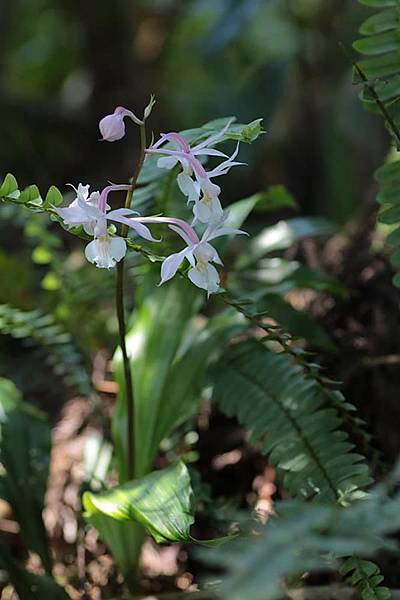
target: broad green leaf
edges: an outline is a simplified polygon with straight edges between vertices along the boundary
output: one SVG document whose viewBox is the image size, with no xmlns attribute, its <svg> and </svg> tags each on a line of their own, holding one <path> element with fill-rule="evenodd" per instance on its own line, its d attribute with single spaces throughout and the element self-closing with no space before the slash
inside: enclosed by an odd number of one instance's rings
<svg viewBox="0 0 400 600">
<path fill-rule="evenodd" d="M 50 572 L 50 560 L 48 552 L 46 534 L 42 518 L 42 514 L 47 483 L 50 453 L 50 429 L 45 417 L 40 411 L 22 402 L 13 385 L 0 379 L 0 462 L 5 470 L 0 477 L 0 485 L 1 493 L 6 501 L 12 506 L 13 512 L 21 528 L 21 535 L 27 547 L 38 553 L 46 570 Z"/>
<path fill-rule="evenodd" d="M 156 432 L 163 428 L 161 412 L 168 412 L 168 400 L 164 395 L 164 390 L 171 367 L 183 342 L 188 325 L 202 301 L 202 294 L 189 282 L 178 278 L 161 287 L 157 287 L 156 283 L 159 276 L 157 267 L 146 279 L 149 290 L 147 294 L 142 291 L 143 296 L 138 303 L 139 308 L 133 317 L 133 326 L 127 336 L 127 347 L 130 358 L 134 382 L 135 430 L 135 477 L 141 477 L 151 470 L 154 458 L 158 450 L 159 439 Z M 113 417 L 113 435 L 116 448 L 120 481 L 126 481 L 126 407 L 124 381 L 121 355 L 118 349 L 114 359 L 119 390 L 117 405 Z"/>
<path fill-rule="evenodd" d="M 83 497 L 83 503 L 85 510 L 85 517 L 90 523 L 93 516 L 104 516 L 120 522 L 135 521 L 144 526 L 158 543 L 186 541 L 191 541 L 189 530 L 194 521 L 192 506 L 192 492 L 188 470 L 184 463 L 180 462 L 161 471 L 156 471 L 138 480 L 126 483 L 101 494 L 86 492 Z"/>
<path fill-rule="evenodd" d="M 136 522 L 119 521 L 99 511 L 94 511 L 89 515 L 84 515 L 86 519 L 98 532 L 101 539 L 108 547 L 125 579 L 127 580 L 136 578 L 141 550 L 145 535 L 145 531 L 143 527 Z"/>
<path fill-rule="evenodd" d="M 154 436 L 154 440 L 157 445 L 165 438 L 181 423 L 194 413 L 197 408 L 204 382 L 204 374 L 211 359 L 218 353 L 219 347 L 233 336 L 241 332 L 246 326 L 245 320 L 233 309 L 229 309 L 210 319 L 205 327 L 200 329 L 193 327 L 189 333 L 190 337 L 174 361 L 167 376 L 163 393 L 163 401 L 161 405 Z"/>
<path fill-rule="evenodd" d="M 247 244 L 246 249 L 237 262 L 236 268 L 241 269 L 255 262 L 267 254 L 287 249 L 294 243 L 306 237 L 324 237 L 332 235 L 335 231 L 335 227 L 325 219 L 317 217 L 311 217 L 307 218 L 299 217 L 279 222 L 273 226 L 265 228 L 261 233 L 256 236 Z"/>
<path fill-rule="evenodd" d="M 0 190 L 0 197 L 6 197 L 11 195 L 18 191 L 18 184 L 15 178 L 12 174 L 8 173 L 5 178 L 1 185 Z"/>
</svg>

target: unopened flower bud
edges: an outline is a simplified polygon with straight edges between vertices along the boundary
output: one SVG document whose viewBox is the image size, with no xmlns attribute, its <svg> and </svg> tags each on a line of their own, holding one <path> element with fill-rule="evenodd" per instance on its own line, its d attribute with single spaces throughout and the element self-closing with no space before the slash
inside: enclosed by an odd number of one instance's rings
<svg viewBox="0 0 400 600">
<path fill-rule="evenodd" d="M 139 119 L 130 111 L 122 107 L 117 107 L 113 114 L 105 116 L 99 123 L 99 128 L 102 136 L 102 140 L 112 142 L 122 139 L 125 135 L 125 127 L 124 118 L 127 117 L 131 118 L 137 125 L 141 125 L 144 123 Z"/>
</svg>

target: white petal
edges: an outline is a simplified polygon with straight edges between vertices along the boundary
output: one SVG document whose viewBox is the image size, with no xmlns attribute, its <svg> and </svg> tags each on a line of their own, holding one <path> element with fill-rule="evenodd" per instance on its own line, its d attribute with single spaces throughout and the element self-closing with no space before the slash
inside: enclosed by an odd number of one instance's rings
<svg viewBox="0 0 400 600">
<path fill-rule="evenodd" d="M 167 169 L 171 169 L 177 164 L 178 160 L 177 158 L 169 156 L 165 157 L 158 158 L 157 165 L 160 168 Z"/>
<path fill-rule="evenodd" d="M 193 252 L 194 255 L 197 260 L 205 263 L 210 261 L 214 259 L 215 253 L 215 249 L 209 243 L 205 242 L 200 242 L 196 247 Z"/>
<path fill-rule="evenodd" d="M 192 246 L 192 242 L 186 232 L 181 228 L 177 226 L 172 224 L 168 224 L 169 229 L 170 229 L 179 235 L 185 242 L 188 246 Z"/>
<path fill-rule="evenodd" d="M 72 226 L 76 226 L 84 224 L 92 220 L 90 216 L 79 206 L 75 204 L 74 206 L 70 205 L 69 207 L 63 208 L 56 208 L 55 211 L 63 220 L 66 225 Z"/>
<path fill-rule="evenodd" d="M 180 189 L 183 194 L 188 197 L 188 202 L 195 202 L 199 197 L 199 188 L 194 180 L 190 176 L 185 173 L 180 173 L 177 178 L 177 182 Z"/>
<path fill-rule="evenodd" d="M 220 202 L 218 197 L 213 197 L 212 201 L 211 202 L 211 217 L 213 221 L 220 221 L 220 220 L 223 215 L 223 210 Z"/>
<path fill-rule="evenodd" d="M 216 238 L 226 235 L 238 235 L 242 234 L 245 235 L 249 235 L 248 233 L 242 230 L 237 229 L 228 227 L 221 227 L 210 231 L 206 239 L 209 241 Z"/>
<path fill-rule="evenodd" d="M 191 269 L 188 274 L 189 279 L 198 287 L 206 290 L 209 294 L 216 293 L 219 289 L 219 280 L 220 282 L 218 271 L 210 264 L 202 265 L 200 269 L 199 266 Z"/>
<path fill-rule="evenodd" d="M 210 221 L 211 217 L 211 211 L 209 205 L 200 200 L 195 203 L 193 207 L 193 213 L 196 219 L 202 223 L 207 223 Z"/>
<path fill-rule="evenodd" d="M 96 224 L 96 221 L 90 221 L 92 222 L 85 223 L 83 226 L 84 230 L 88 235 L 93 236 L 94 236 L 94 232 Z"/>
<path fill-rule="evenodd" d="M 126 244 L 124 240 L 118 237 L 114 238 L 110 238 L 108 235 L 94 240 L 87 245 L 85 249 L 85 255 L 88 261 L 100 268 L 106 268 L 108 269 L 114 267 L 116 262 L 120 261 L 126 255 Z"/>
<path fill-rule="evenodd" d="M 125 209 L 117 209 L 107 214 L 107 219 L 116 222 L 124 224 L 131 228 L 135 230 L 138 235 L 145 239 L 149 241 L 157 242 L 161 241 L 153 237 L 148 227 L 139 222 L 134 217 L 130 218 L 123 216 L 121 216 L 121 212 L 125 212 Z"/>
<path fill-rule="evenodd" d="M 120 237 L 111 238 L 110 247 L 110 256 L 118 263 L 126 254 L 127 249 L 125 240 Z"/>
<path fill-rule="evenodd" d="M 228 121 L 224 127 L 218 132 L 208 137 L 207 139 L 200 143 L 195 146 L 192 150 L 197 151 L 202 148 L 204 148 L 211 145 L 222 138 L 234 120 L 232 116 Z"/>
<path fill-rule="evenodd" d="M 164 260 L 161 267 L 161 276 L 160 285 L 164 283 L 174 277 L 185 256 L 187 252 L 187 247 L 185 249 L 177 253 L 171 255 Z"/>
<path fill-rule="evenodd" d="M 222 157 L 224 158 L 228 158 L 228 155 L 227 155 L 221 151 L 211 148 L 207 149 L 193 150 L 193 155 L 214 156 Z"/>
<path fill-rule="evenodd" d="M 83 199 L 84 200 L 88 199 L 90 186 L 87 183 L 86 185 L 79 183 L 78 187 L 76 191 L 77 192 L 77 196 Z"/>
</svg>

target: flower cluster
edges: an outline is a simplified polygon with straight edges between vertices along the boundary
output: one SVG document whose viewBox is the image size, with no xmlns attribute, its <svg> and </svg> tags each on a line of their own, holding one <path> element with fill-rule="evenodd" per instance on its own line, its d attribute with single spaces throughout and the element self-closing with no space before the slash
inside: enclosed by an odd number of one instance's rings
<svg viewBox="0 0 400 600">
<path fill-rule="evenodd" d="M 156 242 L 161 241 L 154 238 L 147 226 L 153 224 L 165 224 L 182 238 L 185 243 L 184 249 L 167 257 L 162 263 L 160 284 L 172 279 L 185 258 L 191 266 L 187 276 L 198 287 L 206 290 L 209 294 L 218 292 L 220 281 L 218 272 L 214 264 L 223 265 L 222 261 L 217 252 L 210 242 L 220 236 L 245 233 L 226 226 L 227 212 L 223 211 L 220 200 L 221 188 L 211 180 L 227 173 L 233 166 L 244 164 L 235 161 L 239 148 L 239 143 L 231 157 L 214 148 L 214 144 L 222 140 L 231 123 L 230 121 L 225 127 L 197 145 L 191 146 L 182 134 L 173 132 L 161 135 L 159 140 L 146 149 L 146 155 L 155 154 L 160 156 L 157 162 L 158 168 L 171 169 L 180 164 L 181 170 L 177 177 L 178 186 L 193 208 L 194 219 L 191 225 L 180 219 L 164 216 L 141 216 L 129 208 L 111 209 L 107 202 L 108 194 L 112 192 L 131 189 L 130 185 L 110 185 L 104 188 L 101 193 L 97 191 L 89 193 L 89 185 L 80 185 L 75 190 L 76 197 L 67 208 L 53 208 L 66 225 L 71 227 L 82 226 L 87 234 L 95 238 L 86 246 L 85 253 L 86 258 L 100 268 L 111 268 L 126 255 L 127 247 L 124 238 L 109 234 L 107 222 L 119 223 L 131 228 L 140 236 L 149 241 Z M 124 118 L 128 117 L 140 126 L 150 114 L 154 101 L 153 97 L 141 120 L 130 111 L 122 107 L 117 107 L 114 113 L 103 118 L 99 125 L 103 140 L 111 142 L 121 139 L 125 134 Z M 207 172 L 200 160 L 201 156 L 211 156 L 223 159 L 221 163 L 211 170 Z M 205 230 L 200 238 L 194 227 L 197 224 L 201 224 Z"/>
</svg>

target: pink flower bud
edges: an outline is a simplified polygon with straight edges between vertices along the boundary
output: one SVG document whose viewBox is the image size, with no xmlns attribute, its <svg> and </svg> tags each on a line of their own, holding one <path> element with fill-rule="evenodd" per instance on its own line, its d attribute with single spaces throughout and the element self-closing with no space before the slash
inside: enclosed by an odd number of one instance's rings
<svg viewBox="0 0 400 600">
<path fill-rule="evenodd" d="M 103 140 L 111 142 L 116 141 L 123 138 L 125 134 L 125 125 L 123 119 L 123 115 L 114 112 L 114 114 L 105 116 L 99 123 L 99 127 Z"/>
<path fill-rule="evenodd" d="M 117 107 L 113 114 L 105 116 L 99 123 L 99 128 L 102 136 L 102 140 L 112 142 L 122 139 L 125 135 L 125 127 L 124 118 L 127 117 L 131 118 L 136 124 L 141 125 L 142 121 L 135 116 L 131 111 L 123 107 Z"/>
</svg>

